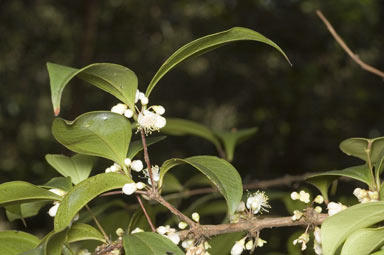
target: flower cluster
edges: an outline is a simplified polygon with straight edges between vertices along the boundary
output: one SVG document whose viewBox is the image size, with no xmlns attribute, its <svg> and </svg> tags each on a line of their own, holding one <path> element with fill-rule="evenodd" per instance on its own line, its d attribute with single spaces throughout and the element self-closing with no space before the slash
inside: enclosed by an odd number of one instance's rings
<svg viewBox="0 0 384 255">
<path fill-rule="evenodd" d="M 379 194 L 377 191 L 373 191 L 365 190 L 360 188 L 356 188 L 353 193 L 358 199 L 360 203 L 375 202 L 379 201 Z"/>
<path fill-rule="evenodd" d="M 246 242 L 248 236 L 247 236 L 237 241 L 236 241 L 234 246 L 232 247 L 231 251 L 231 255 L 241 255 L 244 250 L 248 250 L 250 251 L 254 249 L 256 247 L 263 247 L 266 242 L 266 241 L 260 238 L 261 237 L 253 238 L 249 238 L 248 242 Z"/>
<path fill-rule="evenodd" d="M 186 251 L 186 255 L 210 255 L 210 254 L 207 250 L 211 247 L 207 241 L 198 243 L 200 244 L 195 244 L 195 242 L 193 239 L 189 239 L 182 242 L 182 246 Z"/>
<path fill-rule="evenodd" d="M 302 234 L 299 237 L 293 241 L 293 243 L 294 245 L 299 244 L 301 244 L 301 249 L 302 251 L 306 249 L 307 247 L 307 243 L 309 242 L 310 238 L 308 233 L 306 232 Z"/>
<path fill-rule="evenodd" d="M 143 170 L 143 164 L 141 160 L 133 160 L 133 162 L 130 158 L 126 158 L 124 161 L 124 165 L 129 169 L 131 169 L 137 172 L 139 172 Z M 123 167 L 116 163 L 115 162 L 112 166 L 108 167 L 105 171 L 106 173 L 113 172 L 121 172 Z"/>
<path fill-rule="evenodd" d="M 310 198 L 310 194 L 306 192 L 303 190 L 302 189 L 299 193 L 297 192 L 292 192 L 291 195 L 290 194 L 292 200 L 298 200 L 302 202 L 307 204 L 311 202 Z M 307 210 L 305 208 L 304 211 L 294 210 L 292 218 L 293 221 L 299 220 L 304 216 L 304 212 Z M 320 204 L 324 203 L 324 199 L 321 195 L 317 195 L 313 201 L 315 203 L 320 205 Z M 320 213 L 322 212 L 322 210 L 321 206 L 316 206 L 314 209 L 315 212 Z"/>
<path fill-rule="evenodd" d="M 156 232 L 166 237 L 171 240 L 174 244 L 178 245 L 180 241 L 180 238 L 177 232 L 176 233 L 176 229 L 172 228 L 168 225 L 164 226 L 159 226 L 156 230 Z"/>
<path fill-rule="evenodd" d="M 152 177 L 154 182 L 157 183 L 160 179 L 160 167 L 158 165 L 154 165 L 151 167 Z M 152 183 L 148 169 L 144 169 L 143 171 L 149 185 L 152 185 Z"/>
</svg>

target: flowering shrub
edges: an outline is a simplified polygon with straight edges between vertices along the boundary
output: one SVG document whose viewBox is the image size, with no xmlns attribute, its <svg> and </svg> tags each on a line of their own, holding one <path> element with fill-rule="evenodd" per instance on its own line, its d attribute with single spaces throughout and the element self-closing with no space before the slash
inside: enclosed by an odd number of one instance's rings
<svg viewBox="0 0 384 255">
<path fill-rule="evenodd" d="M 144 92 L 138 90 L 138 79 L 132 70 L 116 64 L 98 63 L 79 69 L 48 63 L 53 107 L 56 117 L 60 112 L 60 103 L 63 90 L 73 78 L 77 77 L 97 87 L 114 96 L 120 101 L 109 110 L 89 112 L 78 116 L 73 122 L 58 117 L 53 121 L 52 132 L 56 140 L 76 155 L 70 157 L 59 155 L 46 155 L 46 160 L 61 176 L 40 185 L 19 181 L 0 184 L 0 206 L 4 207 L 9 220 L 22 219 L 34 216 L 47 205 L 51 206 L 47 212 L 54 220 L 54 229 L 42 238 L 20 231 L 5 231 L 0 233 L 0 246 L 9 254 L 47 254 L 51 255 L 70 254 L 130 254 L 193 255 L 226 254 L 237 255 L 251 253 L 269 243 L 261 237 L 263 228 L 294 226 L 305 226 L 305 231 L 292 241 L 303 251 L 308 250 L 311 238 L 313 242 L 311 250 L 317 254 L 333 255 L 338 254 L 384 254 L 380 249 L 384 241 L 383 229 L 376 225 L 384 220 L 383 185 L 380 178 L 383 168 L 384 138 L 369 139 L 353 138 L 341 143 L 340 148 L 345 153 L 362 159 L 366 164 L 337 171 L 331 171 L 310 176 L 307 181 L 317 187 L 321 194 L 312 198 L 306 190 L 294 191 L 289 195 L 292 200 L 300 202 L 303 206 L 292 211 L 292 215 L 285 217 L 266 217 L 271 208 L 267 191 L 255 190 L 244 195 L 242 181 L 236 169 L 231 163 L 235 146 L 255 133 L 255 129 L 240 130 L 228 133 L 216 132 L 200 124 L 185 120 L 167 117 L 164 106 L 153 104 L 149 95 L 164 75 L 178 64 L 195 55 L 202 54 L 229 43 L 243 40 L 258 41 L 274 47 L 289 61 L 284 52 L 273 42 L 257 32 L 243 28 L 235 28 L 203 37 L 187 44 L 178 50 L 161 66 Z M 225 223 L 216 225 L 204 225 L 200 223 L 201 216 L 197 210 L 181 211 L 163 195 L 173 185 L 173 191 L 177 196 L 181 183 L 169 172 L 180 165 L 189 165 L 208 178 L 213 187 L 210 192 L 219 192 L 225 199 L 227 218 Z M 147 147 L 162 140 L 165 136 L 153 136 L 159 133 L 174 135 L 195 135 L 206 139 L 216 145 L 221 158 L 208 155 L 168 159 L 160 165 L 153 164 Z M 138 201 L 128 224 L 123 223 L 124 217 L 113 219 L 119 226 L 111 238 L 97 218 L 100 213 L 113 206 L 129 208 L 125 202 L 113 200 L 92 209 L 88 204 L 99 197 L 111 198 L 115 195 L 131 196 Z M 351 178 L 364 183 L 368 189 L 356 188 L 353 193 L 357 198 L 359 205 L 348 207 L 339 202 L 330 202 L 327 191 L 331 183 L 339 176 Z M 110 161 L 109 166 L 101 173 L 90 176 L 96 156 Z M 92 253 L 77 243 L 86 240 L 98 241 L 98 245 Z M 157 225 L 155 215 L 160 212 L 166 213 L 169 218 L 164 225 Z M 221 234 L 238 233 L 230 237 L 231 241 L 220 239 Z M 154 203 L 161 204 L 161 208 L 151 207 Z M 89 224 L 92 218 L 96 227 Z M 142 150 L 143 158 L 138 156 Z"/>
</svg>

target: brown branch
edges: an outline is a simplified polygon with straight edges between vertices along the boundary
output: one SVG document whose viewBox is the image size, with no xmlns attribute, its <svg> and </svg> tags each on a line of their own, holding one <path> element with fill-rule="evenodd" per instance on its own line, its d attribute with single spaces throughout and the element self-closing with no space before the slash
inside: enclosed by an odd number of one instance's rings
<svg viewBox="0 0 384 255">
<path fill-rule="evenodd" d="M 365 70 L 383 78 L 384 78 L 384 72 L 375 68 L 375 67 L 369 65 L 364 62 L 355 54 L 352 51 L 347 45 L 341 37 L 340 37 L 331 24 L 326 18 L 320 10 L 317 10 L 316 13 L 322 21 L 326 26 L 329 31 L 337 42 L 346 52 L 357 64 L 361 66 L 361 68 Z"/>
</svg>

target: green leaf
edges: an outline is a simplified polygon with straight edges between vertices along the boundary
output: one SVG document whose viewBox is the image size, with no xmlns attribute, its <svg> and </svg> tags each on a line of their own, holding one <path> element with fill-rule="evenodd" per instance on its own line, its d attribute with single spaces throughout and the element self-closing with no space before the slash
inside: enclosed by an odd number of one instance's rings
<svg viewBox="0 0 384 255">
<path fill-rule="evenodd" d="M 182 184 L 179 181 L 173 174 L 169 173 L 164 177 L 164 184 L 162 188 L 162 193 L 177 192 L 179 192 L 183 190 L 184 189 Z"/>
<path fill-rule="evenodd" d="M 54 177 L 46 183 L 42 185 L 39 185 L 39 187 L 47 188 L 50 189 L 55 188 L 60 189 L 67 192 L 71 190 L 73 186 L 72 187 L 72 182 L 70 177 Z"/>
<path fill-rule="evenodd" d="M 127 158 L 133 159 L 139 152 L 143 150 L 142 140 L 136 140 L 136 141 L 132 141 L 130 145 L 129 146 L 128 155 L 127 153 Z M 146 138 L 146 142 L 147 146 L 154 144 L 163 140 L 167 137 L 165 136 L 160 136 L 156 137 Z M 168 122 L 168 119 L 167 120 Z"/>
<path fill-rule="evenodd" d="M 77 69 L 48 62 L 47 67 L 50 79 L 51 95 L 54 112 L 56 116 L 60 113 L 60 103 L 63 91 L 66 85 L 75 77 L 77 77 L 111 94 L 129 106 L 133 110 L 138 81 L 134 72 L 126 67 L 115 64 L 105 63 L 98 63 L 89 65 L 81 69 Z"/>
<path fill-rule="evenodd" d="M 258 128 L 254 127 L 256 128 L 252 128 L 237 130 L 235 129 L 229 132 L 220 131 L 216 131 L 215 134 L 220 138 L 223 143 L 226 154 L 227 159 L 228 161 L 232 161 L 234 156 L 235 148 L 237 145 L 247 140 L 257 133 Z"/>
<path fill-rule="evenodd" d="M 13 221 L 18 219 L 22 219 L 34 216 L 38 214 L 41 208 L 50 202 L 44 201 L 36 201 L 38 202 L 34 202 L 19 204 L 12 205 L 6 207 L 6 214 L 9 221 Z"/>
<path fill-rule="evenodd" d="M 64 198 L 61 202 L 54 220 L 54 227 L 55 231 L 59 231 L 69 226 L 72 220 L 75 216 L 86 204 L 99 195 L 105 192 L 110 190 L 122 188 L 124 184 L 133 182 L 131 178 L 125 175 L 117 173 L 103 173 L 91 177 L 85 180 L 74 187 Z"/>
<path fill-rule="evenodd" d="M 18 181 L 9 182 L 0 184 L 0 206 L 6 206 L 14 204 L 18 204 L 36 201 L 41 200 L 54 200 L 59 201 L 63 198 L 54 193 L 26 182 Z"/>
<path fill-rule="evenodd" d="M 39 239 L 35 236 L 21 231 L 11 230 L 7 230 L 9 231 L 4 231 L 0 232 L 0 254 L 12 255 L 16 255 L 34 248 L 39 243 Z"/>
<path fill-rule="evenodd" d="M 101 233 L 96 229 L 90 225 L 81 223 L 74 223 L 68 232 L 67 241 L 69 243 L 86 240 L 95 240 L 100 241 L 105 243 L 106 241 Z"/>
<path fill-rule="evenodd" d="M 168 254 L 177 255 L 184 255 L 186 254 L 179 249 L 174 243 L 167 238 L 159 234 L 151 232 L 142 232 L 140 233 L 124 235 L 123 239 L 124 249 L 126 254 L 135 255 L 164 255 Z"/>
<path fill-rule="evenodd" d="M 324 255 L 334 255 L 337 250 L 341 245 L 351 234 L 360 229 L 368 227 L 384 220 L 384 202 L 369 202 L 371 203 L 358 204 L 348 208 L 333 216 L 326 219 L 323 223 L 321 229 L 321 234 L 322 244 Z"/>
<path fill-rule="evenodd" d="M 60 255 L 62 254 L 63 246 L 67 236 L 67 229 L 65 229 L 59 232 L 53 232 L 53 231 L 47 234 L 41 241 L 36 248 L 33 249 L 25 252 L 20 255 Z"/>
<path fill-rule="evenodd" d="M 93 166 L 94 162 L 94 157 L 80 154 L 77 154 L 71 157 L 69 157 L 62 155 L 47 154 L 45 157 L 48 163 L 56 170 L 65 177 L 71 177 L 72 181 L 75 185 L 88 178 Z"/>
<path fill-rule="evenodd" d="M 325 200 L 325 201 L 329 201 L 328 194 L 328 190 L 333 181 L 339 177 L 336 175 L 318 175 L 320 176 L 315 175 L 314 176 L 308 177 L 305 181 L 315 186 L 321 193 Z M 292 200 L 291 198 L 288 199 Z"/>
<path fill-rule="evenodd" d="M 369 149 L 369 152 L 371 163 L 374 164 L 379 161 L 382 157 L 384 152 L 384 137 L 374 138 L 376 139 L 356 138 L 351 138 L 343 141 L 340 145 L 341 150 L 348 155 L 358 157 L 368 163 L 368 158 L 367 149 Z"/>
<path fill-rule="evenodd" d="M 374 186 L 373 180 L 371 180 L 371 177 L 369 167 L 366 165 L 361 165 L 357 166 L 351 167 L 341 170 L 330 171 L 313 175 L 307 178 L 311 179 L 315 177 L 324 176 L 342 176 L 352 178 L 367 184 L 367 185 L 371 187 L 373 183 Z"/>
<path fill-rule="evenodd" d="M 194 135 L 205 139 L 213 143 L 217 148 L 221 148 L 220 141 L 211 130 L 207 127 L 198 123 L 188 120 L 173 118 L 167 118 L 167 123 L 165 127 L 161 129 L 161 132 L 171 135 L 176 136 Z"/>
<path fill-rule="evenodd" d="M 384 250 L 382 250 L 378 251 L 370 254 L 373 255 L 384 255 Z"/>
<path fill-rule="evenodd" d="M 131 138 L 132 132 L 129 120 L 125 117 L 116 113 L 99 111 L 101 112 L 91 112 L 81 115 L 73 121 L 67 121 L 59 118 L 54 120 L 52 130 L 54 136 L 56 140 L 72 151 L 83 154 L 102 157 L 112 160 L 122 166 L 124 166 L 124 160 L 128 151 L 128 146 Z"/>
<path fill-rule="evenodd" d="M 382 227 L 380 228 L 366 228 L 360 229 L 350 235 L 343 246 L 341 251 L 341 255 L 368 255 L 372 252 L 376 250 L 382 245 L 384 244 L 384 228 Z"/>
<path fill-rule="evenodd" d="M 262 35 L 261 34 L 250 29 L 239 27 L 235 27 L 228 30 L 213 34 L 208 35 L 195 40 L 185 45 L 180 48 L 167 59 L 159 69 L 152 79 L 146 91 L 146 96 L 148 97 L 155 86 L 161 78 L 178 64 L 194 56 L 201 55 L 215 49 L 230 43 L 238 41 L 242 41 L 246 40 L 262 42 L 271 46 L 278 50 L 287 60 L 290 64 L 290 62 L 288 58 L 279 46 L 272 41 Z"/>
<path fill-rule="evenodd" d="M 159 186 L 161 187 L 165 174 L 172 168 L 181 164 L 188 164 L 192 166 L 201 172 L 208 177 L 211 181 L 218 189 L 227 201 L 229 215 L 233 214 L 237 208 L 241 200 L 243 192 L 241 178 L 239 174 L 235 168 L 228 162 L 222 159 L 212 156 L 195 156 L 190 158 L 182 159 L 171 159 L 164 162 L 160 170 L 160 177 Z"/>
</svg>

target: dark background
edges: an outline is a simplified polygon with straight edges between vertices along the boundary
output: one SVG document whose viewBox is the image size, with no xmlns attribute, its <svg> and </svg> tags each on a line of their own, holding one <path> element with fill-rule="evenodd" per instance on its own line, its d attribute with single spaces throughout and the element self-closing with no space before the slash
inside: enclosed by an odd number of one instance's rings
<svg viewBox="0 0 384 255">
<path fill-rule="evenodd" d="M 163 105 L 166 109 L 165 117 L 178 117 L 196 121 L 218 130 L 237 128 L 258 127 L 258 134 L 237 149 L 234 164 L 244 179 L 271 179 L 282 175 L 340 169 L 357 162 L 343 154 L 338 148 L 340 141 L 352 137 L 377 137 L 382 135 L 384 128 L 383 80 L 363 70 L 353 62 L 334 40 L 315 13 L 316 8 L 322 10 L 348 44 L 361 59 L 384 70 L 384 2 L 371 0 L 306 1 L 283 0 L 131 1 L 116 0 L 100 1 L 66 1 L 62 0 L 0 1 L 0 183 L 13 180 L 25 180 L 40 184 L 56 174 L 43 157 L 48 153 L 71 154 L 56 142 L 50 132 L 51 123 L 54 117 L 50 99 L 49 82 L 45 64 L 49 61 L 79 68 L 94 62 L 111 62 L 127 66 L 137 74 L 141 91 L 145 89 L 151 78 L 166 58 L 182 45 L 199 37 L 238 26 L 250 28 L 263 34 L 278 44 L 286 53 L 293 64 L 292 68 L 275 49 L 259 43 L 239 42 L 185 62 L 163 78 L 151 95 L 150 103 Z M 72 119 L 84 112 L 94 110 L 109 110 L 118 100 L 94 87 L 74 81 L 72 86 L 67 87 L 63 96 L 61 118 Z M 151 152 L 158 164 L 169 158 L 205 154 L 217 155 L 214 146 L 197 137 L 169 137 L 166 141 L 152 147 Z M 105 170 L 97 166 L 94 173 Z"/>
</svg>

